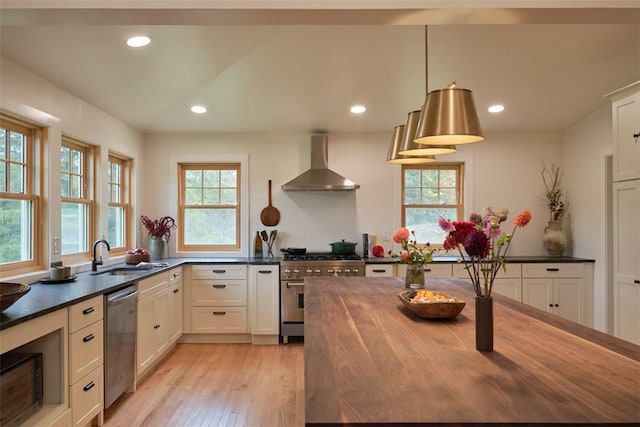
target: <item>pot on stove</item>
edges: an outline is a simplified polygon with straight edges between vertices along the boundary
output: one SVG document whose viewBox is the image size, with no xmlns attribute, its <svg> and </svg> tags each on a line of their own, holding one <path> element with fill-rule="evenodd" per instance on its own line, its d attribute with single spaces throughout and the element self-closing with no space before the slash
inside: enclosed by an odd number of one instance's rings
<svg viewBox="0 0 640 427">
<path fill-rule="evenodd" d="M 332 251 L 332 255 L 339 255 L 344 256 L 355 255 L 355 247 L 358 243 L 347 242 L 343 239 L 339 242 L 335 242 L 330 244 Z"/>
<path fill-rule="evenodd" d="M 291 255 L 295 256 L 304 255 L 306 254 L 306 248 L 280 248 L 281 252 Z"/>
</svg>

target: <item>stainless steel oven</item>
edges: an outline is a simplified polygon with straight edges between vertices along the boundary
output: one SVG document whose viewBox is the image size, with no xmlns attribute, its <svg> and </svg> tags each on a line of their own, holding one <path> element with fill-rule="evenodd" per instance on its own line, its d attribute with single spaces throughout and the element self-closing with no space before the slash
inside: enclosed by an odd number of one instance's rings
<svg viewBox="0 0 640 427">
<path fill-rule="evenodd" d="M 281 279 L 280 277 L 281 316 L 280 333 L 283 343 L 288 343 L 289 337 L 294 336 L 300 337 L 304 336 L 304 277 L 359 276 L 365 276 L 365 262 L 357 256 L 341 257 L 335 256 L 330 253 L 307 253 L 303 255 L 285 255 L 280 265 Z"/>
</svg>

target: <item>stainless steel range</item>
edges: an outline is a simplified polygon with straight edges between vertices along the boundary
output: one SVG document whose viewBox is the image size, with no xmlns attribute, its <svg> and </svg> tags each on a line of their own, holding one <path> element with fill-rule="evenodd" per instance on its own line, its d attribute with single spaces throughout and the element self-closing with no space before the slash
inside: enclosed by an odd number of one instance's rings
<svg viewBox="0 0 640 427">
<path fill-rule="evenodd" d="M 330 253 L 307 253 L 303 255 L 295 255 L 285 254 L 280 264 L 281 308 L 281 325 L 280 332 L 284 344 L 288 343 L 289 336 L 304 336 L 304 277 L 357 276 L 365 276 L 365 262 L 357 255 L 343 256 L 337 256 Z"/>
</svg>

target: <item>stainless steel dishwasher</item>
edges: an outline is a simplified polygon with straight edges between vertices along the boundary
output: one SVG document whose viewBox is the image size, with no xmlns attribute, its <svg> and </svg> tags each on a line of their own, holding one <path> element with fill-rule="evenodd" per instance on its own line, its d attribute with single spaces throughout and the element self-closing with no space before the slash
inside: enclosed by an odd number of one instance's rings
<svg viewBox="0 0 640 427">
<path fill-rule="evenodd" d="M 105 408 L 109 407 L 120 395 L 133 386 L 135 379 L 136 320 L 138 294 L 137 287 L 135 284 L 110 294 L 105 295 L 106 318 L 105 327 L 105 371 L 104 394 Z"/>
</svg>

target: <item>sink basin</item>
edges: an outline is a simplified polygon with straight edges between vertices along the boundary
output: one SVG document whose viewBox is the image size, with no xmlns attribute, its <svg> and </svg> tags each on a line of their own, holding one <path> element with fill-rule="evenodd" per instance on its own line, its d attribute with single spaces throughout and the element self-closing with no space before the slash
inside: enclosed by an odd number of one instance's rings
<svg viewBox="0 0 640 427">
<path fill-rule="evenodd" d="M 101 270 L 96 272 L 92 272 L 91 275 L 101 275 L 105 274 L 116 275 L 126 275 L 135 274 L 141 271 L 148 270 L 148 268 L 132 267 L 120 267 L 116 268 Z"/>
</svg>

